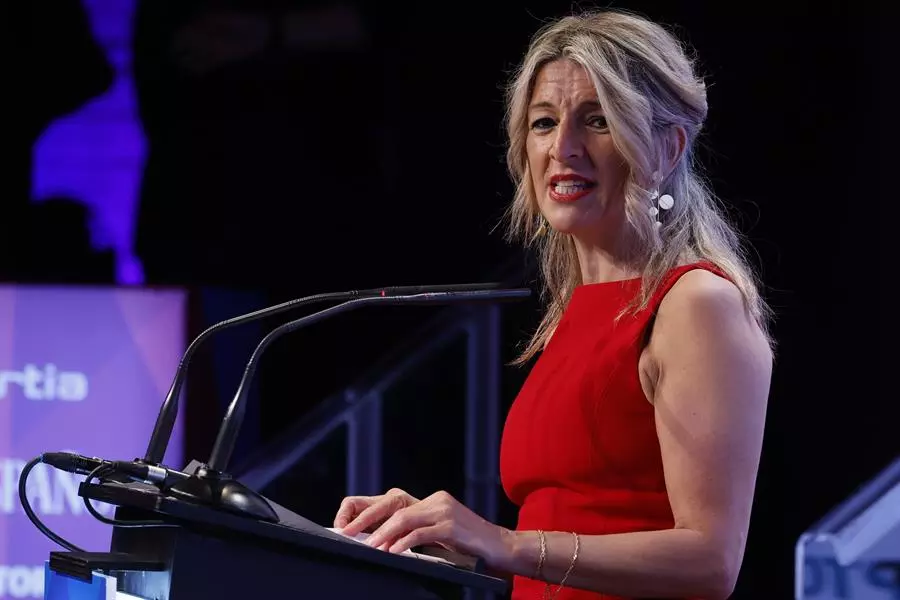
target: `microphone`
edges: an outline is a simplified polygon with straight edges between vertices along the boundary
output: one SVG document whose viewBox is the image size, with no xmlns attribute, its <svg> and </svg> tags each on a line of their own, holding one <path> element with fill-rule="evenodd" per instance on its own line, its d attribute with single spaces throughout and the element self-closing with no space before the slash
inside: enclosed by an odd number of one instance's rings
<svg viewBox="0 0 900 600">
<path fill-rule="evenodd" d="M 523 299 L 531 295 L 530 289 L 461 289 L 393 295 L 389 293 L 350 300 L 276 327 L 260 341 L 249 359 L 235 395 L 227 410 L 219 431 L 208 463 L 197 469 L 193 475 L 168 489 L 176 497 L 193 502 L 206 504 L 238 514 L 272 522 L 279 521 L 276 513 L 262 496 L 233 479 L 225 472 L 236 442 L 246 410 L 251 382 L 262 354 L 275 340 L 282 336 L 332 316 L 371 304 L 441 304 L 488 301 L 492 302 Z"/>
<path fill-rule="evenodd" d="M 144 457 L 135 461 L 152 465 L 161 466 L 172 432 L 177 414 L 179 398 L 187 373 L 188 364 L 199 346 L 214 333 L 242 324 L 272 316 L 310 304 L 327 301 L 345 301 L 355 299 L 378 297 L 382 298 L 407 296 L 432 293 L 478 292 L 501 289 L 502 283 L 476 283 L 472 284 L 417 286 L 398 286 L 338 292 L 323 293 L 292 300 L 228 319 L 213 325 L 202 332 L 189 344 L 178 365 L 175 375 L 157 418 Z"/>
<path fill-rule="evenodd" d="M 143 464 L 131 461 L 111 461 L 95 457 L 89 457 L 69 452 L 45 452 L 40 456 L 41 462 L 60 470 L 81 475 L 90 475 L 101 467 L 107 467 L 111 473 L 126 475 L 130 479 L 146 483 L 168 485 L 189 478 L 189 474 L 164 467 Z"/>
</svg>

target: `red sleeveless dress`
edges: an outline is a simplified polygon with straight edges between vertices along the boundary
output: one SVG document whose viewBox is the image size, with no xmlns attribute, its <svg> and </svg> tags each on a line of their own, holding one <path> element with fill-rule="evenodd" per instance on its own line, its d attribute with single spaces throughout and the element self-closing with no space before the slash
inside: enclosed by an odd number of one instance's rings
<svg viewBox="0 0 900 600">
<path fill-rule="evenodd" d="M 639 291 L 640 279 L 582 285 L 575 289 L 557 329 L 531 371 L 507 416 L 499 454 L 502 484 L 509 499 L 519 507 L 517 530 L 567 531 L 586 535 L 669 529 L 675 525 L 667 494 L 653 408 L 642 391 L 637 367 L 647 328 L 663 297 L 682 274 L 699 267 L 721 274 L 714 266 L 700 263 L 675 268 L 667 275 L 647 309 L 614 319 Z M 545 583 L 518 575 L 513 582 L 512 600 L 540 600 Z M 620 598 L 563 587 L 556 600 L 620 600 Z"/>
</svg>

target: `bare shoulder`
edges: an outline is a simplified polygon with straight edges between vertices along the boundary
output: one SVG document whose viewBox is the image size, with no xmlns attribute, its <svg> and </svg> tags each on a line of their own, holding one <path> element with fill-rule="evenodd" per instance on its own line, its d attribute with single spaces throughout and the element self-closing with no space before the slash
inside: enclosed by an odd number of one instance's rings
<svg viewBox="0 0 900 600">
<path fill-rule="evenodd" d="M 762 332 L 750 313 L 740 290 L 734 283 L 710 271 L 703 269 L 694 269 L 682 275 L 662 300 L 658 310 L 658 322 L 655 329 L 674 329 L 680 333 L 684 333 L 683 328 L 696 329 L 698 334 L 707 329 L 717 330 L 722 334 L 733 334 L 741 332 L 746 335 L 757 336 L 764 342 Z"/>
<path fill-rule="evenodd" d="M 729 359 L 732 367 L 738 363 L 765 378 L 771 369 L 772 353 L 764 334 L 747 307 L 742 293 L 734 283 L 706 269 L 694 269 L 682 275 L 664 297 L 659 307 L 652 337 L 647 348 L 648 365 L 652 365 L 652 372 L 658 376 L 665 366 L 703 370 L 717 365 L 724 369 Z M 685 362 L 690 359 L 698 360 L 704 363 L 690 366 Z"/>
<path fill-rule="evenodd" d="M 734 317 L 745 313 L 745 309 L 742 295 L 737 286 L 730 281 L 708 270 L 698 268 L 684 273 L 677 281 L 662 300 L 659 309 L 660 314 L 665 313 L 675 315 L 686 311 L 707 310 L 725 311 L 725 314 L 731 313 Z"/>
</svg>

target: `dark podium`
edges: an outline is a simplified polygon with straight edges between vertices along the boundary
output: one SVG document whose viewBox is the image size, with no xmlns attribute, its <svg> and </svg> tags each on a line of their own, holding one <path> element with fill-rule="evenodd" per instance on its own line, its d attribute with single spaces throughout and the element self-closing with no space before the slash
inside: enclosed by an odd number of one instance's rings
<svg viewBox="0 0 900 600">
<path fill-rule="evenodd" d="M 461 598 L 466 588 L 483 597 L 507 592 L 507 581 L 484 573 L 481 562 L 439 549 L 416 549 L 454 563 L 392 554 L 347 539 L 269 501 L 279 517 L 275 524 L 188 502 L 161 493 L 157 487 L 142 484 L 106 482 L 99 484 L 82 483 L 79 492 L 83 497 L 117 505 L 116 519 L 124 521 L 158 521 L 165 525 L 129 527 L 115 526 L 109 553 L 52 552 L 49 567 L 57 573 L 89 581 L 93 570 L 116 576 L 119 591 L 157 600 L 172 600 L 298 598 L 327 598 L 337 600 L 353 598 L 428 599 Z"/>
</svg>

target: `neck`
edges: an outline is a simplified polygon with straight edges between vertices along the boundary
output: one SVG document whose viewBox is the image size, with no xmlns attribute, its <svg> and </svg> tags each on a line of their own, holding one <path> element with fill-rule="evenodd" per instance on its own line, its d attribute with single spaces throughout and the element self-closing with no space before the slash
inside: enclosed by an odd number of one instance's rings
<svg viewBox="0 0 900 600">
<path fill-rule="evenodd" d="M 609 282 L 635 278 L 641 276 L 641 268 L 633 253 L 628 251 L 628 243 L 624 240 L 620 239 L 608 244 L 586 243 L 575 236 L 573 240 L 578 259 L 583 283 L 588 284 Z"/>
</svg>

